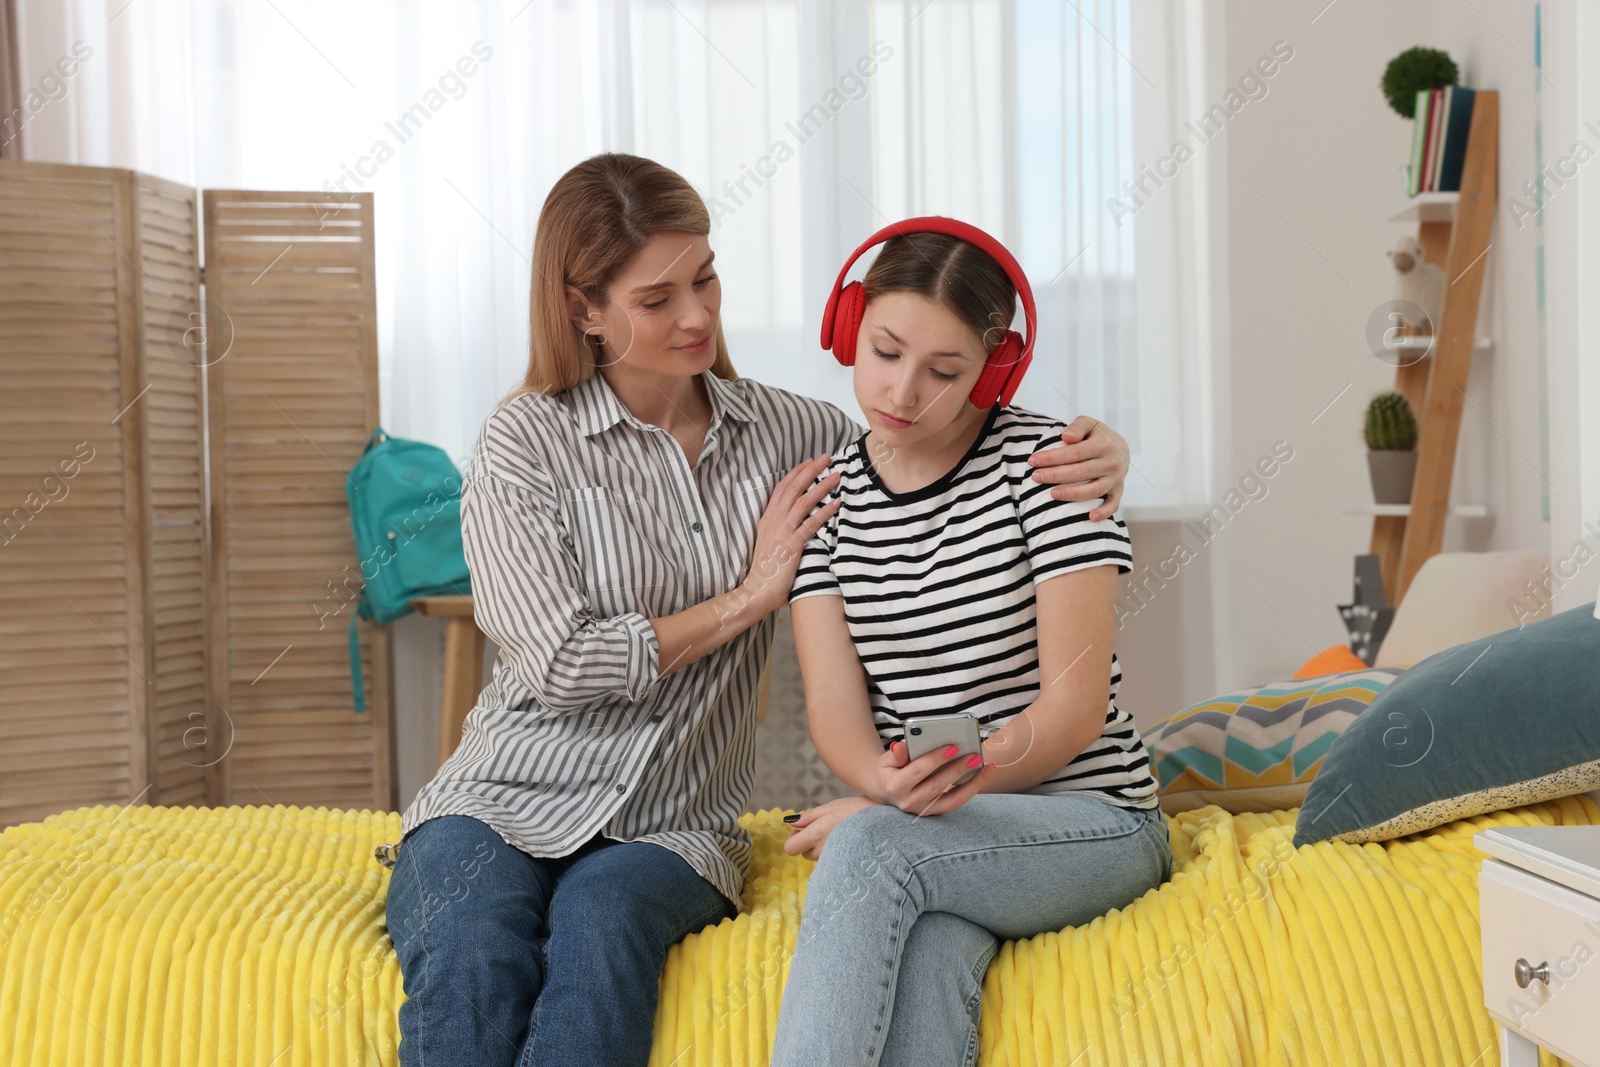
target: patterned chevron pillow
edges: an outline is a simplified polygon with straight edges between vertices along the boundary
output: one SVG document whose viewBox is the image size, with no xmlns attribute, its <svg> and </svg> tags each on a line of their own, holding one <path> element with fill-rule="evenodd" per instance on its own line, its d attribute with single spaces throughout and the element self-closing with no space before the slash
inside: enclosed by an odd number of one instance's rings
<svg viewBox="0 0 1600 1067">
<path fill-rule="evenodd" d="M 1196 703 L 1142 732 L 1159 780 L 1162 809 L 1170 815 L 1214 804 L 1232 813 L 1273 811 L 1299 807 L 1331 744 L 1405 668 L 1381 668 L 1264 685 Z"/>
</svg>

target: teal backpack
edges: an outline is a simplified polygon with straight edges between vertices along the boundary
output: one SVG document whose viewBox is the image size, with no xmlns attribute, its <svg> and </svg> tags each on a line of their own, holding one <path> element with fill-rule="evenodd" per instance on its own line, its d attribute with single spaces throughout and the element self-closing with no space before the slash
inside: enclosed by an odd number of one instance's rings
<svg viewBox="0 0 1600 1067">
<path fill-rule="evenodd" d="M 424 596 L 471 595 L 470 578 L 464 555 L 460 521 L 461 476 L 445 450 L 423 442 L 392 438 L 380 426 L 370 437 L 365 450 L 345 480 L 362 585 L 357 606 L 359 617 L 386 624 L 413 611 L 410 599 Z M 366 711 L 355 615 L 349 625 L 349 650 L 355 713 Z"/>
</svg>

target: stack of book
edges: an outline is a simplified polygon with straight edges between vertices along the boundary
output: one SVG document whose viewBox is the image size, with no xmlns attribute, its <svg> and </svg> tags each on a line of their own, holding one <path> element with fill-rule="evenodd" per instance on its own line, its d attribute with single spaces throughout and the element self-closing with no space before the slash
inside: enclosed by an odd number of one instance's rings
<svg viewBox="0 0 1600 1067">
<path fill-rule="evenodd" d="M 1461 175 L 1475 94 L 1474 90 L 1458 85 L 1417 91 L 1407 191 L 1409 197 L 1424 192 L 1459 191 Z"/>
</svg>

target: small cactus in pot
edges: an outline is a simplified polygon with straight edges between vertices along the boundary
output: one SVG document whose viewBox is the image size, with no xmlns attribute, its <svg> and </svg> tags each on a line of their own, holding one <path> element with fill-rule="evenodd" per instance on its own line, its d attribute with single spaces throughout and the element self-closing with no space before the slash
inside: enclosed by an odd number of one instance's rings
<svg viewBox="0 0 1600 1067">
<path fill-rule="evenodd" d="M 1417 444 L 1417 426 L 1411 407 L 1404 395 L 1393 390 L 1374 395 L 1366 410 L 1364 437 L 1370 451 L 1412 451 Z"/>
<path fill-rule="evenodd" d="M 1363 435 L 1368 448 L 1368 461 L 1375 502 L 1379 504 L 1406 504 L 1410 502 L 1416 462 L 1417 426 L 1412 408 L 1402 393 L 1390 391 L 1374 395 L 1366 410 Z"/>
</svg>

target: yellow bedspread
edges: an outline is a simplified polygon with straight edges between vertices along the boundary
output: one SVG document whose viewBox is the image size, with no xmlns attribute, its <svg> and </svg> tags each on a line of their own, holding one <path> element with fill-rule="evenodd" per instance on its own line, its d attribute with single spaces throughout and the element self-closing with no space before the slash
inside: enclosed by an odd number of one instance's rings
<svg viewBox="0 0 1600 1067">
<path fill-rule="evenodd" d="M 1169 883 L 1087 925 L 1002 945 L 985 980 L 980 1064 L 1147 1064 L 1496 1064 L 1496 1032 L 1481 1002 L 1475 831 L 1498 825 L 1600 823 L 1600 809 L 1585 795 L 1471 818 L 1385 844 L 1292 846 L 1294 811 L 1234 816 L 1212 806 L 1171 817 L 1175 871 Z M 0 1064 L 334 1065 L 396 1062 L 402 982 L 382 920 L 388 872 L 372 860 L 372 846 L 398 836 L 398 814 L 289 807 L 169 808 L 83 808 L 0 832 Z M 766 1065 L 811 863 L 782 852 L 787 826 L 775 809 L 744 817 L 757 847 L 743 915 L 690 936 L 668 954 L 653 1065 Z"/>
</svg>

